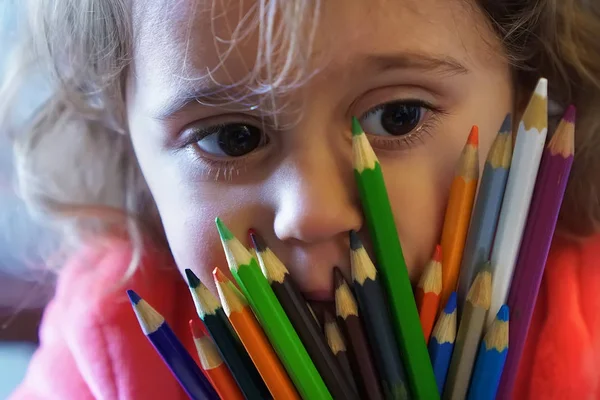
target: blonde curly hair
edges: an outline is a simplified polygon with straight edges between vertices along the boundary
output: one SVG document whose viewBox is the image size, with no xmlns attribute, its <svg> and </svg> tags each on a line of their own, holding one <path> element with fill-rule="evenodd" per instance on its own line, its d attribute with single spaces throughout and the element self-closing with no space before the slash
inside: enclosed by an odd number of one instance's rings
<svg viewBox="0 0 600 400">
<path fill-rule="evenodd" d="M 131 6 L 127 0 L 29 0 L 27 7 L 29 17 L 22 46 L 0 90 L 0 125 L 14 136 L 16 166 L 20 193 L 30 210 L 51 223 L 74 245 L 88 232 L 126 229 L 140 250 L 140 227 L 162 242 L 164 237 L 153 201 L 137 164 L 127 132 L 124 111 L 124 82 L 131 59 L 133 42 Z M 597 2 L 582 0 L 476 0 L 475 5 L 489 17 L 489 24 L 503 41 L 508 59 L 513 66 L 516 85 L 526 94 L 540 76 L 547 77 L 550 83 L 550 98 L 562 106 L 573 103 L 577 106 L 576 156 L 559 223 L 560 232 L 575 237 L 584 237 L 600 231 L 600 116 L 596 113 L 600 106 L 600 7 Z M 248 15 L 239 16 L 245 23 L 233 29 L 230 48 L 244 35 L 256 29 L 260 37 L 255 69 L 267 68 L 267 87 L 284 90 L 299 83 L 308 73 L 297 67 L 297 60 L 305 60 L 310 53 L 311 35 L 306 36 L 306 26 L 318 24 L 319 2 L 306 0 L 258 0 Z M 35 112 L 34 118 L 24 125 L 11 119 L 17 99 L 32 71 L 40 71 L 50 79 L 52 94 Z"/>
</svg>

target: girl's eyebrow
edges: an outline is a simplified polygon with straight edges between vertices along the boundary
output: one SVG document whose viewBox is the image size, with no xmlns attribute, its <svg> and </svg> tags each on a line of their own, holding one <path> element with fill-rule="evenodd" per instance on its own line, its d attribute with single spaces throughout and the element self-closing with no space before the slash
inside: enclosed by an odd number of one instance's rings
<svg viewBox="0 0 600 400">
<path fill-rule="evenodd" d="M 400 53 L 370 54 L 358 54 L 352 57 L 353 59 L 341 66 L 346 68 L 349 64 L 356 74 L 373 73 L 381 73 L 391 70 L 410 70 L 436 73 L 448 77 L 470 73 L 468 69 L 455 58 L 445 55 L 410 52 L 402 52 Z M 167 97 L 152 115 L 154 119 L 161 121 L 173 120 L 190 108 L 199 104 L 210 106 L 237 103 L 231 99 L 248 98 L 249 93 L 238 85 L 226 86 L 218 86 L 201 79 L 180 84 L 173 95 Z"/>
<path fill-rule="evenodd" d="M 395 69 L 407 69 L 436 72 L 441 74 L 450 76 L 469 73 L 468 69 L 456 59 L 447 55 L 422 53 L 416 52 L 404 52 L 400 53 L 380 54 L 369 54 L 362 57 L 363 61 L 359 63 L 359 68 L 374 68 L 379 72 Z"/>
</svg>

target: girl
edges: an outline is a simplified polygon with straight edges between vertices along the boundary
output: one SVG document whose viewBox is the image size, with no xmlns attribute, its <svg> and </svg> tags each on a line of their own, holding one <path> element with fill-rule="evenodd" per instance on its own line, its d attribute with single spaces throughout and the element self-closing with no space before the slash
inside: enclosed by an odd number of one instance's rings
<svg viewBox="0 0 600 400">
<path fill-rule="evenodd" d="M 257 229 L 286 264 L 307 298 L 316 303 L 330 303 L 333 266 L 349 271 L 347 231 L 364 229 L 351 166 L 350 117 L 357 115 L 381 161 L 399 233 L 412 279 L 416 280 L 439 238 L 449 185 L 471 125 L 479 125 L 481 154 L 486 154 L 507 112 L 519 117 L 540 75 L 550 80 L 551 117 L 554 122 L 570 102 L 578 108 L 576 158 L 514 397 L 518 399 L 588 399 L 600 397 L 600 235 L 600 156 L 600 8 L 597 2 L 578 0 L 478 0 L 314 1 L 104 0 L 32 0 L 28 42 L 24 44 L 31 57 L 20 60 L 0 97 L 7 116 L 20 89 L 18 76 L 33 64 L 52 77 L 52 96 L 38 109 L 32 122 L 14 133 L 21 192 L 28 205 L 60 229 L 72 253 L 61 270 L 55 298 L 48 307 L 41 329 L 41 344 L 27 377 L 12 399 L 137 399 L 184 398 L 182 391 L 144 338 L 124 293 L 124 286 L 135 289 L 162 313 L 192 352 L 186 321 L 195 313 L 184 281 L 176 271 L 191 268 L 207 284 L 213 267 L 226 265 L 213 221 L 217 215 L 242 239 L 250 227 Z"/>
</svg>

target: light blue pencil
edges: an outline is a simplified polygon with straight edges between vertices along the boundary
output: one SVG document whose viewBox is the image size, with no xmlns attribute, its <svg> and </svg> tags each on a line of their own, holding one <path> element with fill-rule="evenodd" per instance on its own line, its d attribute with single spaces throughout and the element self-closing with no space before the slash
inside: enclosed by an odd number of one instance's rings
<svg viewBox="0 0 600 400">
<path fill-rule="evenodd" d="M 489 260 L 508 176 L 512 154 L 512 121 L 510 113 L 503 122 L 499 132 L 491 147 L 487 157 L 473 213 L 463 256 L 458 287 L 458 312 L 460 316 L 464 306 L 468 292 L 479 267 Z"/>
<path fill-rule="evenodd" d="M 429 342 L 428 349 L 439 393 L 442 394 L 443 392 L 455 342 L 457 329 L 457 315 L 456 311 L 457 305 L 457 296 L 456 292 L 452 292 L 448 300 L 435 325 L 432 336 Z"/>
<path fill-rule="evenodd" d="M 500 380 L 507 356 L 509 343 L 509 309 L 507 305 L 503 305 L 500 309 L 488 332 L 481 343 L 468 394 L 468 400 L 495 400 Z"/>
</svg>

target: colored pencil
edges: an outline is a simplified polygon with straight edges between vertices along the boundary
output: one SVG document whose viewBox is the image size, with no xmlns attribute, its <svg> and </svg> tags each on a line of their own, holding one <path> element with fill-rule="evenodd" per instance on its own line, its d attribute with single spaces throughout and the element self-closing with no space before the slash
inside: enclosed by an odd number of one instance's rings
<svg viewBox="0 0 600 400">
<path fill-rule="evenodd" d="M 444 399 L 461 400 L 466 397 L 473 366 L 486 320 L 486 315 L 490 306 L 491 296 L 492 276 L 488 265 L 478 273 L 467 296 L 467 300 L 460 321 L 454 351 L 451 360 L 446 383 L 443 394 Z"/>
<path fill-rule="evenodd" d="M 163 317 L 152 307 L 136 293 L 132 290 L 128 290 L 127 293 L 139 323 L 142 330 L 161 357 L 190 398 L 196 400 L 200 400 L 211 399 L 218 400 L 219 398 L 213 387 L 203 374 L 194 360 L 175 335 Z"/>
<path fill-rule="evenodd" d="M 437 321 L 433 331 L 431 339 L 428 346 L 431 361 L 435 374 L 437 387 L 440 395 L 442 394 L 444 389 L 451 358 L 455 343 L 457 328 L 457 297 L 454 291 L 448 300 Z"/>
<path fill-rule="evenodd" d="M 460 314 L 464 305 L 468 291 L 477 272 L 477 268 L 489 260 L 505 189 L 512 155 L 512 120 L 509 113 L 503 122 L 499 132 L 492 145 L 487 157 L 474 207 L 460 270 L 458 289 L 458 309 Z"/>
<path fill-rule="evenodd" d="M 440 295 L 442 288 L 442 253 L 441 246 L 437 245 L 433 256 L 423 272 L 415 291 L 415 296 L 422 328 L 426 343 L 429 342 L 431 333 L 435 322 L 439 307 L 440 299 Z"/>
<path fill-rule="evenodd" d="M 331 395 L 300 340 L 291 323 L 261 271 L 257 262 L 243 245 L 229 230 L 221 220 L 217 217 L 216 224 L 230 269 L 275 350 L 300 394 L 303 399 L 332 399 Z"/>
<path fill-rule="evenodd" d="M 256 368 L 234 332 L 225 315 L 222 307 L 218 300 L 190 269 L 186 269 L 185 271 L 191 293 L 198 315 L 203 322 L 207 330 L 217 346 L 222 357 L 243 394 L 247 398 L 270 398 L 269 393 Z"/>
<path fill-rule="evenodd" d="M 333 317 L 328 311 L 324 311 L 324 316 L 325 334 L 329 345 L 347 381 L 352 387 L 357 394 L 359 392 L 352 371 L 348 357 L 347 348 L 337 323 Z"/>
<path fill-rule="evenodd" d="M 478 132 L 478 126 L 473 126 L 458 163 L 457 169 L 450 190 L 443 227 L 441 243 L 443 256 L 442 269 L 442 292 L 440 296 L 439 309 L 443 308 L 451 292 L 455 291 L 457 286 L 462 258 L 479 177 Z"/>
<path fill-rule="evenodd" d="M 339 269 L 335 266 L 334 271 L 335 299 L 336 313 L 339 325 L 344 333 L 351 351 L 352 363 L 354 367 L 355 377 L 358 381 L 359 389 L 361 393 L 361 399 L 383 399 L 377 372 L 374 365 L 370 349 L 362 323 L 359 316 L 358 306 L 349 286 Z"/>
<path fill-rule="evenodd" d="M 243 295 L 235 286 L 219 269 L 215 268 L 213 272 L 214 279 L 224 312 L 228 318 L 270 392 L 274 400 L 300 399 L 290 380 L 253 314 L 248 303 Z"/>
<path fill-rule="evenodd" d="M 508 398 L 512 391 L 535 305 L 562 201 L 573 161 L 574 149 L 575 109 L 572 105 L 567 110 L 560 124 L 550 141 L 543 156 L 532 202 L 534 206 L 530 210 L 516 266 L 515 273 L 508 298 L 508 303 L 512 316 L 510 324 L 510 349 L 505 372 L 502 376 L 499 393 Z"/>
<path fill-rule="evenodd" d="M 509 174 L 491 256 L 494 277 L 492 292 L 492 300 L 487 322 L 488 327 L 492 322 L 501 305 L 506 303 L 508 293 L 528 213 L 547 133 L 547 80 L 543 78 L 539 81 L 520 122 L 517 135 Z"/>
<path fill-rule="evenodd" d="M 324 335 L 316 321 L 300 291 L 299 291 L 287 269 L 281 261 L 266 244 L 264 240 L 255 231 L 250 234 L 262 272 L 267 279 L 272 289 L 292 324 L 333 397 L 341 399 L 357 399 L 358 396 L 346 382 L 345 377 L 328 345 Z"/>
<path fill-rule="evenodd" d="M 394 328 L 409 382 L 411 393 L 415 399 L 435 399 L 439 395 L 435 389 L 435 377 L 429 360 L 410 281 L 405 261 L 399 239 L 380 164 L 368 140 L 357 119 L 352 119 L 353 163 L 355 176 L 362 206 L 372 240 L 377 263 L 380 269 L 387 292 Z"/>
<path fill-rule="evenodd" d="M 497 390 L 504 367 L 508 351 L 509 341 L 509 307 L 505 305 L 500 308 L 495 320 L 485 336 L 480 346 L 469 389 L 468 396 L 468 400 L 493 400 L 497 398 Z M 504 397 L 498 397 L 500 399 L 506 398 Z"/>
<path fill-rule="evenodd" d="M 408 399 L 408 388 L 404 370 L 388 312 L 387 299 L 376 269 L 355 231 L 350 231 L 351 268 L 354 290 L 366 331 L 380 376 L 381 385 L 385 399 Z"/>
<path fill-rule="evenodd" d="M 190 328 L 198 354 L 201 368 L 218 394 L 221 399 L 242 400 L 245 399 L 228 368 L 223 361 L 214 342 L 201 322 L 193 319 L 189 321 Z"/>
</svg>

